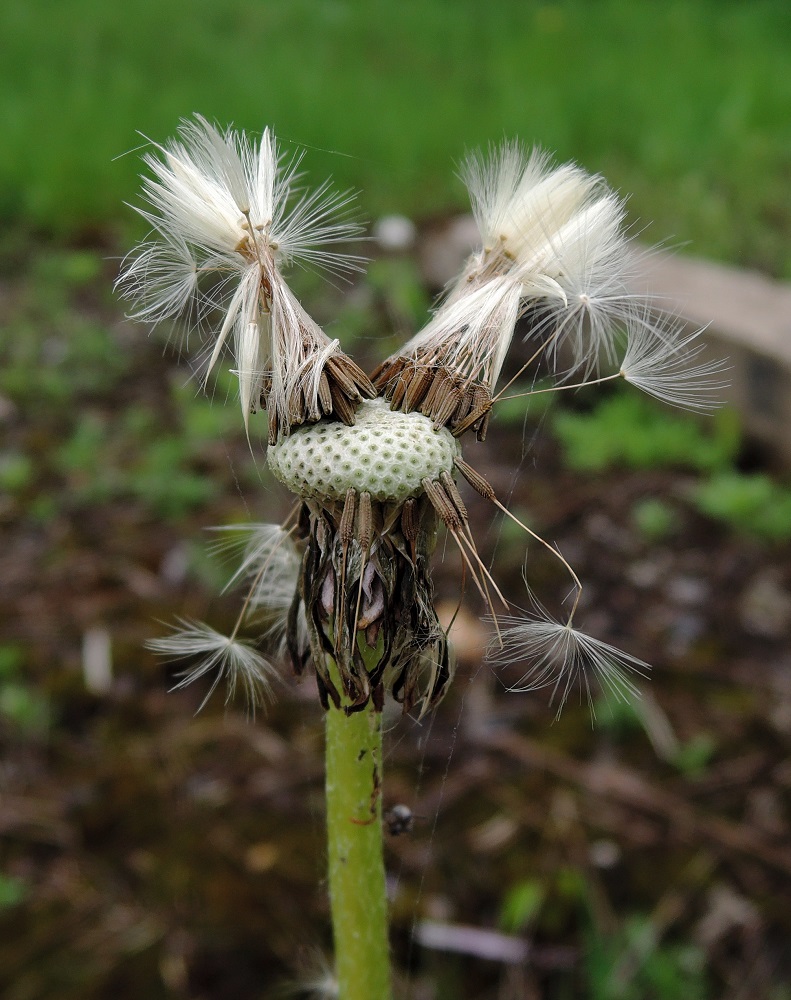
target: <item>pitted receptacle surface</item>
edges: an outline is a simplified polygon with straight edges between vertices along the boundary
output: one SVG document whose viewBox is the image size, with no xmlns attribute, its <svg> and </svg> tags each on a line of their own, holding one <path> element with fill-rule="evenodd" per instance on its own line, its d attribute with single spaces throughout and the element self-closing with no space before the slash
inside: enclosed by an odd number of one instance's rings
<svg viewBox="0 0 791 1000">
<path fill-rule="evenodd" d="M 455 459 L 460 453 L 459 443 L 445 428 L 435 429 L 431 420 L 420 413 L 392 411 L 385 399 L 365 400 L 356 411 L 356 422 L 352 427 L 336 421 L 325 421 L 301 427 L 268 449 L 268 461 L 274 475 L 293 492 L 306 499 L 343 500 L 349 488 L 369 493 L 374 501 L 399 503 L 422 492 L 422 480 L 427 477 L 435 481 L 444 470 L 452 474 Z"/>
</svg>

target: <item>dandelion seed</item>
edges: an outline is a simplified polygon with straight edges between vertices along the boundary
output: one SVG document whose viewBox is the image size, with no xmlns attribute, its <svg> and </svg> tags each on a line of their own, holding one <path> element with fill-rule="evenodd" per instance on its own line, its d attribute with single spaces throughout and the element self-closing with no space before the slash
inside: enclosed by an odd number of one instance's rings
<svg viewBox="0 0 791 1000">
<path fill-rule="evenodd" d="M 270 698 L 271 678 L 275 673 L 274 667 L 248 641 L 220 633 L 202 622 L 180 618 L 171 635 L 148 641 L 146 647 L 157 654 L 171 660 L 198 659 L 197 665 L 179 674 L 180 679 L 173 689 L 178 690 L 209 674 L 216 674 L 210 688 L 198 710 L 203 708 L 220 682 L 225 681 L 227 685 L 226 703 L 232 700 L 238 687 L 241 687 L 248 703 L 252 708 Z"/>
<path fill-rule="evenodd" d="M 509 260 L 528 261 L 545 241 L 548 234 L 556 231 L 570 219 L 601 185 L 601 180 L 572 165 L 553 169 L 550 158 L 546 153 L 536 149 L 528 156 L 518 142 L 505 142 L 498 148 L 491 149 L 487 158 L 477 153 L 469 155 L 462 168 L 461 177 L 468 189 L 475 218 L 482 237 L 484 254 L 495 255 L 498 244 Z"/>
<path fill-rule="evenodd" d="M 125 259 L 123 271 L 116 287 L 127 297 L 136 301 L 138 307 L 129 317 L 135 320 L 155 324 L 181 314 L 189 302 L 197 295 L 198 265 L 192 249 L 180 235 L 164 231 L 160 235 L 160 240 L 146 244 Z"/>
<path fill-rule="evenodd" d="M 491 393 L 499 375 L 519 314 L 522 297 L 522 284 L 506 276 L 492 280 L 438 310 L 431 322 L 403 346 L 400 355 L 419 357 L 422 365 L 449 368 L 463 381 L 482 383 Z"/>
<path fill-rule="evenodd" d="M 602 356 L 612 359 L 615 325 L 636 306 L 627 284 L 635 269 L 629 240 L 623 230 L 624 202 L 607 188 L 603 180 L 571 165 L 553 168 L 546 154 L 534 152 L 528 157 L 517 144 L 506 144 L 486 160 L 476 155 L 468 159 L 463 172 L 483 241 L 483 249 L 469 264 L 467 278 L 478 273 L 482 281 L 489 273 L 510 273 L 522 283 L 523 311 L 531 316 L 529 337 L 549 343 L 549 353 L 557 364 L 559 348 L 567 341 L 571 345 L 573 360 L 571 371 L 596 369 Z M 463 294 L 458 284 L 454 294 Z"/>
<path fill-rule="evenodd" d="M 298 581 L 301 557 L 292 540 L 292 532 L 274 524 L 247 524 L 211 529 L 226 536 L 213 547 L 217 551 L 242 549 L 242 560 L 224 589 L 228 590 L 244 580 L 249 586 L 249 606 L 254 613 L 263 614 L 268 618 L 274 619 L 273 626 L 279 631 L 285 627 L 285 616 L 293 601 Z"/>
<path fill-rule="evenodd" d="M 572 690 L 577 687 L 584 691 L 593 716 L 593 687 L 597 686 L 603 693 L 621 702 L 639 696 L 639 691 L 631 679 L 631 673 L 645 677 L 651 669 L 647 663 L 573 627 L 570 620 L 563 622 L 550 615 L 534 598 L 532 614 L 499 618 L 503 644 L 491 644 L 487 653 L 490 662 L 503 666 L 529 661 L 530 667 L 509 690 L 516 692 L 527 692 L 551 688 L 550 705 L 558 705 L 556 717 L 560 715 Z"/>
<path fill-rule="evenodd" d="M 323 953 L 317 950 L 312 950 L 302 956 L 299 963 L 302 967 L 293 980 L 284 984 L 282 992 L 284 999 L 288 997 L 294 1000 L 338 1000 L 339 994 L 339 986 L 337 978 L 331 964 Z"/>
<path fill-rule="evenodd" d="M 634 270 L 629 242 L 621 229 L 624 213 L 622 202 L 610 193 L 583 210 L 549 239 L 554 259 L 546 265 L 562 290 L 564 298 L 550 299 L 534 312 L 535 320 L 526 336 L 538 342 L 546 341 L 550 346 L 549 352 L 555 366 L 559 366 L 561 349 L 568 344 L 571 354 L 570 374 L 580 371 L 587 377 L 591 371 L 597 371 L 601 360 L 614 360 L 614 342 L 619 328 L 640 306 L 640 299 L 629 291 L 629 280 Z"/>
<path fill-rule="evenodd" d="M 694 364 L 705 348 L 698 342 L 702 329 L 686 335 L 678 323 L 666 317 L 657 321 L 652 318 L 636 317 L 629 327 L 627 346 L 619 371 L 626 381 L 663 402 L 682 408 L 701 411 L 713 409 L 721 404 L 716 395 L 730 384 L 720 376 L 729 367 L 726 360 L 716 359 Z"/>
</svg>

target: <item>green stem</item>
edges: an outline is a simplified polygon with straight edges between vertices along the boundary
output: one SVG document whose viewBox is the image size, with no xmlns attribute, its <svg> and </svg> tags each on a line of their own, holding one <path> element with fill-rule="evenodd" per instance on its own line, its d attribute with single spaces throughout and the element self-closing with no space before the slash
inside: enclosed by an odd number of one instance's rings
<svg viewBox="0 0 791 1000">
<path fill-rule="evenodd" d="M 348 716 L 331 705 L 326 714 L 326 787 L 330 892 L 339 1000 L 390 1000 L 391 996 L 381 810 L 382 751 L 381 715 L 369 704 L 366 709 Z"/>
</svg>

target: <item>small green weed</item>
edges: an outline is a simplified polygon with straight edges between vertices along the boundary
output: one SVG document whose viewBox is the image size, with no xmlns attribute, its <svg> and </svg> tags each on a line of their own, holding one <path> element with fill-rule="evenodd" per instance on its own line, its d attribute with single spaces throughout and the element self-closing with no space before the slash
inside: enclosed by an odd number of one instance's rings
<svg viewBox="0 0 791 1000">
<path fill-rule="evenodd" d="M 540 910 L 545 897 L 545 890 L 541 882 L 536 879 L 525 879 L 514 884 L 508 891 L 501 904 L 499 924 L 503 931 L 510 933 L 519 933 L 523 931 L 534 922 Z"/>
<path fill-rule="evenodd" d="M 0 911 L 9 909 L 24 901 L 28 893 L 28 886 L 22 879 L 16 878 L 0 872 Z"/>
<path fill-rule="evenodd" d="M 676 508 L 666 501 L 656 497 L 646 497 L 636 502 L 633 506 L 631 512 L 632 521 L 640 536 L 649 543 L 655 543 L 667 540 L 676 532 L 679 526 L 679 517 Z"/>
<path fill-rule="evenodd" d="M 18 494 L 24 492 L 31 483 L 34 477 L 34 466 L 32 460 L 26 455 L 20 452 L 12 451 L 0 452 L 0 492 L 6 492 L 12 494 Z"/>
<path fill-rule="evenodd" d="M 740 532 L 766 541 L 785 542 L 791 540 L 791 488 L 778 484 L 765 474 L 744 474 L 734 471 L 723 471 L 707 481 L 697 485 L 693 493 L 694 503 L 701 512 L 736 529 Z"/>
<path fill-rule="evenodd" d="M 552 428 L 563 449 L 566 463 L 576 471 L 597 472 L 616 467 L 643 469 L 669 466 L 704 471 L 712 471 L 728 467 L 738 453 L 740 438 L 737 416 L 729 410 L 719 411 L 705 428 L 692 417 L 670 412 L 634 393 L 618 392 L 606 399 L 590 412 L 580 413 L 563 409 L 556 412 L 552 420 Z"/>
<path fill-rule="evenodd" d="M 729 410 L 719 411 L 706 426 L 691 417 L 669 412 L 637 395 L 617 393 L 586 413 L 558 409 L 552 419 L 553 430 L 562 447 L 566 463 L 575 471 L 598 472 L 617 467 L 640 469 L 667 467 L 689 469 L 705 474 L 691 491 L 692 502 L 698 511 L 746 535 L 766 541 L 791 542 L 791 489 L 763 473 L 747 474 L 735 470 L 732 464 L 739 451 L 740 435 L 736 414 Z M 648 540 L 656 541 L 669 537 L 677 526 L 677 515 L 665 501 L 647 497 L 633 506 L 632 518 L 636 528 Z"/>
<path fill-rule="evenodd" d="M 618 741 L 646 729 L 638 699 L 622 700 L 601 696 L 594 702 L 594 710 L 597 727 L 609 734 L 612 739 Z"/>
<path fill-rule="evenodd" d="M 560 867 L 546 883 L 530 877 L 515 883 L 503 898 L 500 911 L 500 926 L 505 932 L 517 934 L 529 927 L 537 927 L 541 933 L 551 935 L 570 921 L 582 923 L 581 959 L 575 973 L 576 994 L 595 1000 L 643 1000 L 648 997 L 664 1000 L 704 1000 L 710 993 L 705 971 L 705 953 L 697 946 L 663 940 L 661 930 L 650 916 L 639 914 L 626 915 L 614 929 L 602 927 L 595 916 L 600 910 L 593 904 L 591 885 L 580 868 Z"/>
<path fill-rule="evenodd" d="M 681 774 L 690 777 L 701 775 L 706 771 L 717 749 L 717 742 L 710 733 L 702 732 L 695 735 L 685 743 L 679 746 L 672 762 Z"/>
<path fill-rule="evenodd" d="M 593 926 L 586 935 L 585 960 L 585 971 L 588 988 L 585 994 L 593 1000 L 644 1000 L 647 996 L 666 1000 L 701 1000 L 710 995 L 705 972 L 705 954 L 700 947 L 690 944 L 666 943 L 659 940 L 655 925 L 647 916 L 630 916 L 615 934 L 604 934 Z"/>
<path fill-rule="evenodd" d="M 50 717 L 49 702 L 28 683 L 22 674 L 23 654 L 19 647 L 11 645 L 2 645 L 0 649 L 0 717 L 13 725 L 20 731 L 34 735 L 45 732 L 49 725 Z M 0 907 L 2 907 L 2 879 L 0 875 Z"/>
<path fill-rule="evenodd" d="M 0 646 L 0 682 L 12 677 L 16 676 L 21 667 L 24 658 L 22 648 L 9 644 Z"/>
<path fill-rule="evenodd" d="M 30 686 L 21 682 L 8 681 L 0 685 L 0 715 L 14 723 L 21 730 L 31 733 L 43 733 L 48 728 L 50 715 L 48 701 L 43 698 Z"/>
</svg>

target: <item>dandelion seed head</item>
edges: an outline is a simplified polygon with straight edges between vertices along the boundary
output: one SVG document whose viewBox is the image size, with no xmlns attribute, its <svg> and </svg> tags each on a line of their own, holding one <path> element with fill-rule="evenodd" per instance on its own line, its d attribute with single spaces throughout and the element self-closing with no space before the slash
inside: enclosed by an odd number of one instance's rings
<svg viewBox="0 0 791 1000">
<path fill-rule="evenodd" d="M 435 613 L 429 565 L 439 527 L 455 542 L 463 570 L 494 616 L 493 599 L 513 610 L 478 551 L 456 475 L 560 559 L 577 593 L 567 621 L 556 620 L 535 601 L 531 613 L 497 618 L 498 647 L 489 652 L 494 663 L 528 662 L 513 690 L 549 689 L 559 712 L 576 687 L 591 700 L 596 687 L 621 700 L 636 693 L 633 677 L 648 670 L 643 662 L 572 626 L 582 583 L 561 553 L 511 514 L 485 479 L 463 460 L 459 440 L 470 430 L 483 442 L 493 408 L 509 387 L 495 391 L 519 322 L 531 355 L 510 382 L 540 363 L 551 372 L 551 391 L 622 378 L 666 403 L 705 410 L 722 387 L 723 362 L 705 360 L 699 339 L 632 290 L 636 266 L 622 198 L 576 164 L 554 165 L 547 154 L 510 143 L 468 158 L 462 169 L 482 241 L 422 328 L 368 377 L 307 313 L 287 283 L 284 271 L 291 264 L 337 272 L 359 266 L 360 258 L 336 253 L 336 245 L 360 235 L 350 215 L 351 194 L 333 192 L 326 182 L 310 190 L 301 178 L 301 154 L 286 158 L 268 128 L 257 141 L 198 116 L 182 123 L 178 137 L 147 152 L 143 215 L 153 227 L 150 237 L 125 260 L 117 287 L 134 302 L 134 316 L 151 324 L 189 315 L 208 334 L 199 355 L 205 379 L 226 353 L 232 355 L 245 428 L 258 408 L 266 410 L 269 427 L 267 460 L 274 476 L 299 499 L 289 530 L 261 523 L 224 531 L 225 540 L 235 539 L 242 558 L 229 583 L 247 588 L 242 610 L 230 637 L 199 622 L 181 620 L 172 634 L 149 644 L 160 655 L 197 661 L 180 675 L 177 688 L 211 675 L 210 693 L 223 678 L 231 694 L 240 686 L 253 704 L 268 694 L 272 668 L 253 643 L 238 636 L 239 627 L 252 625 L 285 648 L 298 674 L 311 658 L 323 705 L 359 709 L 371 700 L 380 707 L 385 687 L 406 709 L 435 707 L 454 674 L 447 640 Z"/>
</svg>

